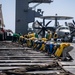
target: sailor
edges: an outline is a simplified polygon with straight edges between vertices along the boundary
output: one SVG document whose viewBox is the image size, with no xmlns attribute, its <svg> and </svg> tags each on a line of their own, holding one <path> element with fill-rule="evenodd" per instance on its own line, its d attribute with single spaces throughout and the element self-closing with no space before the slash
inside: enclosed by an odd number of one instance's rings
<svg viewBox="0 0 75 75">
<path fill-rule="evenodd" d="M 15 42 L 19 40 L 20 36 L 19 34 L 15 33 L 14 32 L 12 42 Z"/>
<path fill-rule="evenodd" d="M 35 38 L 38 38 L 38 33 L 35 33 Z"/>
<path fill-rule="evenodd" d="M 70 61 L 74 59 L 72 58 L 69 53 L 72 49 L 73 51 L 73 46 L 69 44 L 66 45 L 68 46 L 64 48 L 62 55 L 62 61 Z"/>
<path fill-rule="evenodd" d="M 48 54 L 52 54 L 54 49 L 54 40 L 52 38 L 51 41 L 46 41 L 46 46 L 45 47 L 47 53 L 48 51 Z"/>
<path fill-rule="evenodd" d="M 45 51 L 45 46 L 47 39 L 46 38 L 42 38 L 41 45 L 40 49 L 39 50 Z"/>
<path fill-rule="evenodd" d="M 49 53 L 52 54 L 54 53 L 54 45 L 55 47 L 54 42 L 50 42 L 49 49 Z"/>
<path fill-rule="evenodd" d="M 37 46 L 38 39 L 35 38 L 33 42 L 33 47 L 31 48 L 35 49 Z"/>
<path fill-rule="evenodd" d="M 37 47 L 35 48 L 38 50 L 41 48 L 42 44 L 43 43 L 41 38 L 39 38 L 39 39 L 36 43 Z"/>
<path fill-rule="evenodd" d="M 53 37 L 55 42 L 57 41 L 58 36 L 56 32 L 55 32 Z"/>
<path fill-rule="evenodd" d="M 46 35 L 46 39 L 49 40 L 51 40 L 52 36 L 52 34 L 50 30 L 48 30 Z"/>
<path fill-rule="evenodd" d="M 24 35 L 21 35 L 19 39 L 19 41 L 21 44 L 22 46 L 24 43 Z"/>
</svg>

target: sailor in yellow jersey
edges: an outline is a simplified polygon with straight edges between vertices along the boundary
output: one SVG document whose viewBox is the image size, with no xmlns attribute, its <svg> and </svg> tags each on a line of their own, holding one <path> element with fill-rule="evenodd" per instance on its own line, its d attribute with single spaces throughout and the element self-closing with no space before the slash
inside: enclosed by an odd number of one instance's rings
<svg viewBox="0 0 75 75">
<path fill-rule="evenodd" d="M 24 40 L 24 35 L 21 35 L 19 39 L 19 41 L 23 46 Z"/>
<path fill-rule="evenodd" d="M 32 47 L 34 43 L 34 40 L 37 39 L 38 39 L 38 34 L 33 32 L 31 33 L 30 31 L 28 34 L 28 38 L 29 37 L 27 41 L 27 45 L 28 47 Z"/>
<path fill-rule="evenodd" d="M 41 41 L 40 45 L 41 45 L 39 50 L 45 51 L 45 44 L 47 40 L 46 38 L 42 38 Z"/>
<path fill-rule="evenodd" d="M 56 45 L 58 46 L 56 51 L 55 54 L 56 57 L 61 57 L 61 59 L 62 61 L 73 60 L 69 53 L 73 48 L 73 46 L 69 43 L 60 43 Z M 67 60 L 67 58 L 68 58 L 68 59 Z"/>
<path fill-rule="evenodd" d="M 62 61 L 68 61 L 66 60 L 70 61 L 74 59 L 70 56 L 69 52 L 72 50 L 73 50 L 73 46 L 71 44 L 67 43 L 65 48 L 64 49 L 62 53 Z"/>
</svg>

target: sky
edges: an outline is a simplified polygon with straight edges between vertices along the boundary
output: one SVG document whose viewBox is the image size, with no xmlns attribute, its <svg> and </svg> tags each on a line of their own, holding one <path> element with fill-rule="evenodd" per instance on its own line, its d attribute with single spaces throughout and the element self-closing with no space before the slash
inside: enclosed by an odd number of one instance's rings
<svg viewBox="0 0 75 75">
<path fill-rule="evenodd" d="M 56 13 L 60 16 L 69 16 L 74 17 L 75 20 L 75 7 L 74 9 L 75 5 L 75 0 L 53 0 L 53 2 L 49 4 L 40 4 L 40 5 L 36 7 L 36 9 L 40 9 L 38 8 L 42 9 L 43 12 L 44 10 L 44 14 L 42 15 L 47 16 L 45 15 L 50 16 L 54 16 Z M 15 3 L 16 5 L 16 0 L 0 0 L 0 4 L 2 4 L 2 8 L 3 16 L 5 27 L 7 29 L 11 29 L 14 33 L 15 31 L 15 10 L 16 6 Z M 31 7 L 35 5 L 36 4 L 30 4 L 29 6 Z"/>
</svg>

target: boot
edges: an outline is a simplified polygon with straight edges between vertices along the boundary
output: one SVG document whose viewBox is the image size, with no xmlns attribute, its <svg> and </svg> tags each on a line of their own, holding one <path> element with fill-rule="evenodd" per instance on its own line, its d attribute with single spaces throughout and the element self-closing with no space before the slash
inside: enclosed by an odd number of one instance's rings
<svg viewBox="0 0 75 75">
<path fill-rule="evenodd" d="M 63 58 L 65 59 L 61 59 L 61 61 L 67 61 L 67 58 Z"/>
<path fill-rule="evenodd" d="M 71 61 L 74 59 L 70 56 L 68 57 L 70 62 Z"/>
</svg>

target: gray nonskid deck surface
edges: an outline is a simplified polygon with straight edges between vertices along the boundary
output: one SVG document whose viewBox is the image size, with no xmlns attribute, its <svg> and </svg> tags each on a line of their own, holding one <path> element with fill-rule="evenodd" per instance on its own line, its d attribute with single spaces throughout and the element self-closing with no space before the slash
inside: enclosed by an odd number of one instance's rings
<svg viewBox="0 0 75 75">
<path fill-rule="evenodd" d="M 39 71 L 27 72 L 27 73 L 31 74 L 35 73 L 33 74 L 41 74 L 39 73 L 43 74 L 47 74 L 52 73 L 60 74 L 60 72 L 58 71 L 48 70 L 50 71 Z"/>
<path fill-rule="evenodd" d="M 49 65 L 49 63 L 53 62 L 53 59 L 50 59 L 50 56 L 47 55 L 47 53 L 42 53 L 39 51 L 37 51 L 27 47 L 21 48 L 16 47 L 12 48 L 7 48 L 9 47 L 5 48 L 0 48 L 0 70 L 11 69 L 17 68 L 22 66 L 22 67 L 27 66 L 31 65 L 29 66 L 35 65 L 33 66 L 44 65 Z"/>
<path fill-rule="evenodd" d="M 24 72 L 26 71 L 26 73 L 30 75 L 31 74 L 32 75 L 33 74 L 37 75 L 35 74 L 42 74 L 40 75 L 47 74 L 51 74 L 55 75 L 63 73 L 65 73 L 67 72 L 63 70 L 57 63 L 57 61 L 55 57 L 52 57 L 47 54 L 48 53 L 43 52 L 43 53 L 40 51 L 34 50 L 30 48 L 26 47 L 19 47 L 21 48 L 17 47 L 13 47 L 15 46 L 12 47 L 12 44 L 11 42 L 11 47 L 10 48 L 5 46 L 7 48 L 2 48 L 1 46 L 0 51 L 0 71 L 6 71 L 4 70 L 9 71 L 10 69 L 12 74 L 13 70 L 19 69 L 22 70 L 24 68 L 25 69 Z M 72 70 L 74 68 L 73 66 Z"/>
</svg>

